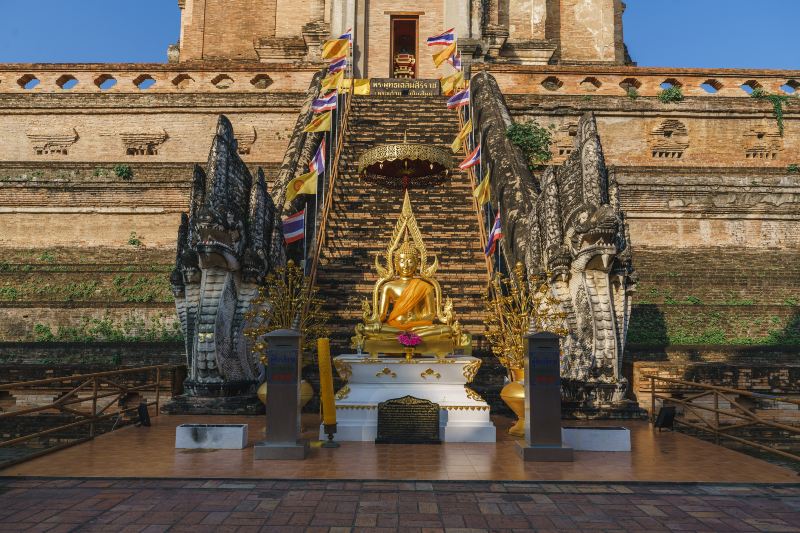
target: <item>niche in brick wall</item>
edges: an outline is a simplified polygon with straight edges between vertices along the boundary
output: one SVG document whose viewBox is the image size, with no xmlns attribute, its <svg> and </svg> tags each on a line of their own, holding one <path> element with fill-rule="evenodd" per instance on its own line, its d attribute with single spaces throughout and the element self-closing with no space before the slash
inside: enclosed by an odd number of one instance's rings
<svg viewBox="0 0 800 533">
<path fill-rule="evenodd" d="M 258 74 L 250 80 L 251 85 L 257 89 L 266 89 L 273 84 L 272 78 L 266 74 Z"/>
<path fill-rule="evenodd" d="M 678 120 L 674 119 L 669 119 L 662 122 L 651 132 L 650 137 L 651 154 L 653 158 L 662 159 L 682 159 L 686 150 L 689 145 L 689 135 L 685 124 Z"/>
<path fill-rule="evenodd" d="M 578 129 L 577 123 L 567 123 L 556 130 L 554 144 L 556 157 L 565 159 L 571 155 L 574 147 L 574 142 L 577 135 Z"/>
<path fill-rule="evenodd" d="M 27 74 L 17 79 L 17 84 L 22 88 L 26 90 L 31 90 L 35 88 L 40 84 L 40 80 L 35 76 L 31 74 Z"/>
<path fill-rule="evenodd" d="M 183 73 L 177 76 L 173 79 L 171 83 L 178 89 L 185 89 L 190 87 L 195 81 L 189 74 Z"/>
<path fill-rule="evenodd" d="M 783 149 L 783 140 L 776 126 L 769 126 L 765 124 L 759 124 L 751 128 L 744 134 L 745 140 L 745 159 L 751 160 L 776 160 Z"/>
<path fill-rule="evenodd" d="M 582 81 L 581 81 L 579 85 L 581 89 L 591 92 L 598 90 L 602 85 L 602 84 L 597 78 L 593 77 L 587 77 Z"/>
<path fill-rule="evenodd" d="M 779 88 L 783 91 L 788 94 L 797 95 L 800 90 L 800 83 L 796 80 L 789 80 Z"/>
<path fill-rule="evenodd" d="M 563 86 L 563 82 L 557 77 L 553 76 L 549 76 L 541 82 L 542 87 L 549 91 L 557 91 Z"/>
<path fill-rule="evenodd" d="M 255 127 L 251 125 L 241 126 L 235 128 L 234 135 L 237 142 L 237 150 L 240 155 L 246 155 L 250 154 L 252 146 L 257 138 Z"/>
<path fill-rule="evenodd" d="M 637 90 L 641 88 L 642 84 L 638 79 L 634 78 L 625 78 L 619 85 L 623 90 L 627 92 L 631 90 Z"/>
<path fill-rule="evenodd" d="M 233 85 L 234 81 L 231 77 L 225 74 L 220 74 L 212 79 L 211 83 L 218 89 L 224 90 L 229 88 Z"/>
<path fill-rule="evenodd" d="M 36 130 L 28 131 L 26 134 L 32 146 L 34 154 L 38 156 L 51 155 L 67 155 L 71 147 L 78 139 L 78 134 L 74 128 L 59 130 Z"/>
<path fill-rule="evenodd" d="M 164 130 L 159 131 L 147 132 L 128 132 L 120 134 L 125 152 L 125 155 L 136 156 L 150 156 L 157 155 L 160 147 L 166 140 L 168 136 Z"/>
<path fill-rule="evenodd" d="M 748 94 L 752 94 L 754 90 L 763 89 L 763 87 L 758 81 L 754 80 L 749 80 L 740 85 L 740 88 Z"/>
<path fill-rule="evenodd" d="M 9 409 L 15 406 L 16 400 L 11 391 L 5 390 L 0 391 L 0 411 L 4 411 Z"/>
</svg>

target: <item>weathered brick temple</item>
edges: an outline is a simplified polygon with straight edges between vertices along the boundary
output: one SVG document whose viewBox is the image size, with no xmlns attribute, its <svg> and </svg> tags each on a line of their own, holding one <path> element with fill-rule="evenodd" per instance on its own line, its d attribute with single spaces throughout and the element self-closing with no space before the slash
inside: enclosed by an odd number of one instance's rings
<svg viewBox="0 0 800 533">
<path fill-rule="evenodd" d="M 512 120 L 553 127 L 552 164 L 568 163 L 583 115 L 593 113 L 606 165 L 629 230 L 626 256 L 638 274 L 622 364 L 631 397 L 648 406 L 647 392 L 636 378 L 643 371 L 768 392 L 800 392 L 800 101 L 800 71 L 654 68 L 636 67 L 623 42 L 622 0 L 311 0 L 178 0 L 182 14 L 180 42 L 170 48 L 164 64 L 0 64 L 0 362 L 6 368 L 43 363 L 57 369 L 60 364 L 138 365 L 144 361 L 140 344 L 148 341 L 163 360 L 181 360 L 183 350 L 174 337 L 175 306 L 169 284 L 180 214 L 187 211 L 194 164 L 206 161 L 221 113 L 231 120 L 239 154 L 253 174 L 262 167 L 276 204 L 280 204 L 287 181 L 304 171 L 313 152 L 301 132 L 308 119 L 309 95 L 318 93 L 321 43 L 353 28 L 353 79 L 392 78 L 398 53 L 413 56 L 412 77 L 439 79 L 424 39 L 454 27 L 464 64 L 473 77 L 491 74 Z M 445 96 L 353 96 L 317 281 L 335 316 L 334 332 L 340 340 L 351 334 L 361 312 L 358 299 L 337 298 L 338 294 L 366 295 L 374 282 L 373 254 L 384 245 L 402 201 L 400 194 L 389 200 L 357 177 L 356 158 L 374 143 L 410 141 L 448 146 L 459 129 L 458 116 L 445 108 Z M 429 247 L 440 255 L 442 290 L 454 298 L 459 317 L 483 348 L 482 301 L 488 275 L 467 173 L 456 172 L 446 186 L 414 198 L 415 209 Z M 680 89 L 684 99 L 659 98 L 665 89 Z"/>
</svg>

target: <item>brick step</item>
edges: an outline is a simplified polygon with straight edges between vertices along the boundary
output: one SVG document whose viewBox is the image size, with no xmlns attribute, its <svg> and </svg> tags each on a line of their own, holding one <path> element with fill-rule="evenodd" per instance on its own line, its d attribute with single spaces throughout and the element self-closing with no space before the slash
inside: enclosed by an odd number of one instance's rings
<svg viewBox="0 0 800 533">
<path fill-rule="evenodd" d="M 383 190 L 357 177 L 357 160 L 364 151 L 381 144 L 403 142 L 429 144 L 448 147 L 459 128 L 457 115 L 445 108 L 446 98 L 358 98 L 354 99 L 339 165 L 339 178 L 334 186 L 332 208 L 328 222 L 326 242 L 321 255 L 317 280 L 320 294 L 333 316 L 331 323 L 334 343 L 342 350 L 347 344 L 355 326 L 361 317 L 360 300 L 371 297 L 375 280 L 374 257 L 384 252 L 402 205 L 402 192 Z M 445 296 L 453 299 L 458 318 L 466 328 L 476 334 L 483 332 L 483 296 L 487 280 L 486 267 L 478 237 L 478 223 L 471 197 L 472 187 L 465 173 L 457 171 L 447 182 L 432 189 L 410 192 L 413 208 L 429 253 L 437 256 L 440 265 L 437 276 Z M 453 168 L 463 155 L 453 153 Z"/>
</svg>

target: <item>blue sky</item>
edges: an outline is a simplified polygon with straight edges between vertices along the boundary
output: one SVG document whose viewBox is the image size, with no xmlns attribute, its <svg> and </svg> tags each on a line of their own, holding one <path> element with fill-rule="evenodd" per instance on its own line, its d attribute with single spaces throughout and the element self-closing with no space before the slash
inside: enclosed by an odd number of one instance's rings
<svg viewBox="0 0 800 533">
<path fill-rule="evenodd" d="M 757 68 L 800 69 L 800 53 L 797 48 L 797 27 L 800 22 L 800 0 L 627 0 L 628 9 L 625 15 L 625 38 L 633 59 L 643 66 Z M 40 0 L 33 2 L 22 0 L 0 0 L 0 62 L 165 62 L 167 45 L 179 39 L 179 11 L 176 0 Z"/>
</svg>

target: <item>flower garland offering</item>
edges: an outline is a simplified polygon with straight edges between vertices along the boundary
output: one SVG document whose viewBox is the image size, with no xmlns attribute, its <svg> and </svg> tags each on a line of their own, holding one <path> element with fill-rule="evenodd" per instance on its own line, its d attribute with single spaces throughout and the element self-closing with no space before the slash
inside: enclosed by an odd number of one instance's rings
<svg viewBox="0 0 800 533">
<path fill-rule="evenodd" d="M 414 347 L 420 344 L 422 341 L 421 337 L 415 333 L 410 331 L 406 331 L 399 334 L 397 338 L 400 344 L 406 347 Z"/>
</svg>

